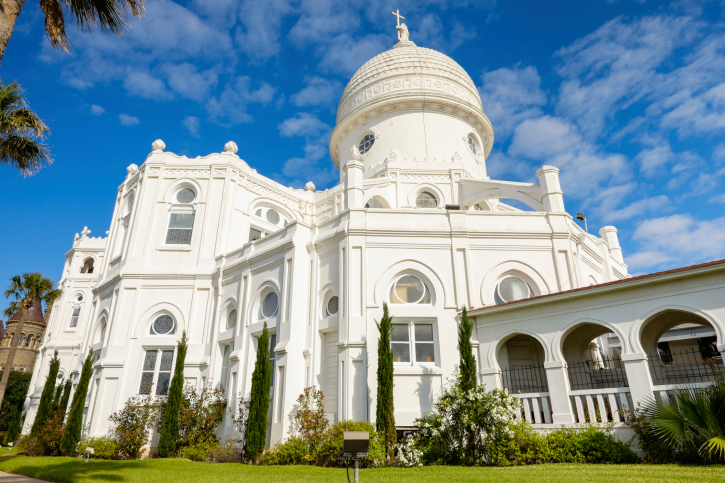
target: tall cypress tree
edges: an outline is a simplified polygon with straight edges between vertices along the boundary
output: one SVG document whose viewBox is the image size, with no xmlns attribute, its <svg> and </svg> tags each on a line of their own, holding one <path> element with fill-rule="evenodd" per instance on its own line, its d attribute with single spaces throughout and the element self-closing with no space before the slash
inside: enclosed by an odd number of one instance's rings
<svg viewBox="0 0 725 483">
<path fill-rule="evenodd" d="M 64 454 L 68 456 L 74 456 L 77 445 L 81 438 L 83 412 L 90 382 L 93 372 L 93 361 L 92 356 L 93 352 L 90 350 L 84 362 L 79 382 L 76 388 L 70 410 L 61 441 L 61 449 Z"/>
<path fill-rule="evenodd" d="M 159 454 L 162 458 L 173 457 L 176 453 L 179 436 L 179 415 L 184 383 L 184 364 L 188 346 L 188 340 L 185 330 L 178 344 L 177 356 L 173 375 L 163 416 L 163 420 L 158 447 Z"/>
<path fill-rule="evenodd" d="M 61 396 L 63 389 L 63 384 L 60 384 L 56 386 L 52 405 L 53 411 L 56 411 L 59 407 Z"/>
<path fill-rule="evenodd" d="M 270 362 L 269 333 L 265 322 L 262 334 L 259 338 L 255 366 L 252 377 L 251 397 L 247 428 L 247 434 L 245 440 L 245 458 L 252 461 L 256 460 L 263 451 L 266 442 L 267 415 L 269 407 L 269 399 L 272 370 L 272 366 Z"/>
<path fill-rule="evenodd" d="M 68 404 L 69 402 L 72 385 L 70 378 L 68 378 L 65 382 L 62 396 L 60 401 L 59 408 L 63 411 L 67 411 Z"/>
<path fill-rule="evenodd" d="M 55 389 L 55 381 L 59 371 L 60 361 L 58 358 L 58 353 L 56 349 L 53 357 L 50 362 L 50 370 L 42 392 L 35 420 L 30 433 L 31 437 L 35 435 L 38 429 L 51 417 L 53 410 L 53 400 Z"/>
<path fill-rule="evenodd" d="M 376 430 L 383 438 L 387 456 L 391 458 L 396 442 L 396 427 L 394 413 L 393 388 L 394 384 L 393 377 L 393 352 L 391 342 L 391 336 L 393 328 L 392 318 L 389 314 L 387 304 L 383 302 L 383 316 L 380 322 L 376 324 L 380 334 L 378 345 L 377 394 L 376 425 Z"/>
<path fill-rule="evenodd" d="M 477 384 L 476 371 L 476 364 L 471 343 L 472 332 L 473 328 L 473 323 L 469 320 L 466 307 L 463 307 L 460 323 L 458 329 L 458 344 L 460 356 L 459 377 L 459 386 L 465 393 L 475 388 Z"/>
</svg>

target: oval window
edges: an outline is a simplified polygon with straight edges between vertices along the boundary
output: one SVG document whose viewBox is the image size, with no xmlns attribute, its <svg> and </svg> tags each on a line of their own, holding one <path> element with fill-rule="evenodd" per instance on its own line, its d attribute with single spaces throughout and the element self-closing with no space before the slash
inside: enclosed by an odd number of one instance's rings
<svg viewBox="0 0 725 483">
<path fill-rule="evenodd" d="M 237 312 L 234 308 L 229 314 L 227 320 L 227 328 L 231 328 L 235 327 L 237 320 Z"/>
<path fill-rule="evenodd" d="M 529 298 L 533 295 L 533 291 L 529 285 L 518 277 L 509 276 L 501 280 L 497 286 L 494 297 L 497 304 L 511 302 Z"/>
<path fill-rule="evenodd" d="M 278 295 L 274 292 L 269 292 L 264 298 L 261 306 L 261 310 L 262 318 L 267 318 L 275 316 L 277 314 L 278 306 Z"/>
<path fill-rule="evenodd" d="M 178 203 L 187 204 L 193 202 L 196 196 L 194 190 L 187 188 L 182 188 L 177 194 L 176 199 Z"/>
<path fill-rule="evenodd" d="M 174 333 L 174 320 L 171 316 L 167 315 L 160 315 L 154 322 L 152 326 L 152 332 L 157 335 L 168 335 Z"/>
<path fill-rule="evenodd" d="M 416 200 L 416 206 L 419 208 L 437 208 L 437 200 L 434 195 L 427 191 L 423 191 L 417 195 Z"/>
<path fill-rule="evenodd" d="M 339 310 L 339 301 L 338 296 L 332 296 L 328 301 L 326 307 L 326 315 L 329 316 L 337 314 Z"/>
<path fill-rule="evenodd" d="M 430 292 L 426 284 L 416 276 L 412 275 L 404 275 L 398 278 L 391 288 L 389 296 L 391 304 L 431 304 L 431 298 Z"/>
<path fill-rule="evenodd" d="M 375 136 L 372 134 L 366 134 L 361 140 L 358 147 L 360 154 L 366 154 L 372 147 L 375 141 Z"/>
</svg>

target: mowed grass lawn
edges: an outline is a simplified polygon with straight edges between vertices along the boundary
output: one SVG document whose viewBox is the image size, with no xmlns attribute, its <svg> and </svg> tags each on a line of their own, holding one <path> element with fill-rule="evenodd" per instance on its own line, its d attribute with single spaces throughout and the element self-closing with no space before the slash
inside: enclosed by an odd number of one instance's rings
<svg viewBox="0 0 725 483">
<path fill-rule="evenodd" d="M 256 483 L 277 482 L 347 482 L 345 470 L 302 466 L 249 466 L 236 463 L 218 464 L 197 463 L 179 459 L 160 459 L 136 461 L 110 461 L 92 460 L 87 464 L 82 460 L 74 458 L 28 457 L 0 457 L 0 470 L 63 483 L 98 482 L 132 482 L 145 483 L 168 482 L 178 483 L 191 482 L 252 482 Z M 553 464 L 520 467 L 492 468 L 434 467 L 362 469 L 360 473 L 360 483 L 446 482 L 493 482 L 497 483 L 518 482 L 605 482 L 609 483 L 628 482 L 689 482 L 698 483 L 723 481 L 725 477 L 725 466 L 698 467 L 666 465 L 583 465 Z"/>
</svg>

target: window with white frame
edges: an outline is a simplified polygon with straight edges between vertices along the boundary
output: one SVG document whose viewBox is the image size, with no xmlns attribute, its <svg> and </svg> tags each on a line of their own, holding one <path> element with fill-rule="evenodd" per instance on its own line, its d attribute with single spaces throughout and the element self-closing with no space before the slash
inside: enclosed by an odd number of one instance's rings
<svg viewBox="0 0 725 483">
<path fill-rule="evenodd" d="M 402 365 L 435 365 L 436 361 L 435 356 L 435 348 L 434 323 L 429 321 L 425 322 L 421 321 L 411 321 L 407 322 L 394 322 L 391 337 L 391 341 L 394 363 Z"/>
<path fill-rule="evenodd" d="M 191 188 L 187 187 L 183 187 L 176 192 L 173 199 L 173 203 L 170 210 L 165 242 L 168 245 L 187 245 L 191 244 L 195 214 L 195 209 L 193 203 L 197 196 L 195 191 Z"/>
<path fill-rule="evenodd" d="M 78 294 L 75 298 L 72 308 L 71 313 L 71 317 L 69 323 L 69 328 L 75 328 L 77 327 L 81 309 L 81 305 L 80 305 L 83 300 L 83 294 Z"/>
<path fill-rule="evenodd" d="M 473 135 L 474 134 L 469 134 L 467 138 L 467 144 L 469 149 L 474 156 L 478 156 L 478 143 L 476 139 Z"/>
<path fill-rule="evenodd" d="M 256 206 L 252 211 L 252 216 L 250 222 L 249 242 L 262 238 L 283 228 L 289 224 L 290 219 L 274 207 L 262 204 Z"/>
<path fill-rule="evenodd" d="M 389 300 L 391 304 L 431 304 L 431 293 L 426 283 L 418 277 L 412 274 L 403 274 L 395 279 L 391 287 L 389 294 Z"/>
<path fill-rule="evenodd" d="M 150 330 L 150 335 L 172 335 L 176 333 L 176 324 L 174 318 L 167 314 L 164 314 L 157 317 L 151 325 Z"/>
<path fill-rule="evenodd" d="M 339 311 L 339 299 L 337 295 L 333 295 L 328 298 L 324 308 L 325 312 L 325 316 L 328 317 L 333 315 L 337 315 Z"/>
<path fill-rule="evenodd" d="M 174 349 L 149 349 L 145 351 L 139 390 L 139 395 L 150 395 L 153 393 L 156 395 L 167 395 L 169 388 L 173 366 L 174 354 Z"/>
<path fill-rule="evenodd" d="M 117 233 L 114 247 L 113 256 L 114 258 L 121 254 L 124 243 L 129 229 L 135 198 L 135 191 L 130 191 L 126 198 L 121 216 L 119 220 L 119 229 Z"/>
<path fill-rule="evenodd" d="M 234 349 L 234 343 L 233 342 L 226 344 L 222 345 L 222 362 L 220 384 L 220 389 L 227 392 L 228 386 L 229 373 L 230 357 L 231 353 Z"/>
<path fill-rule="evenodd" d="M 535 295 L 534 291 L 529 284 L 520 278 L 515 276 L 506 276 L 499 281 L 494 290 L 494 300 L 496 304 L 506 303 L 529 298 Z"/>
<path fill-rule="evenodd" d="M 276 292 L 272 291 L 269 291 L 261 297 L 261 299 L 258 314 L 258 319 L 261 320 L 273 317 L 277 315 L 279 307 L 279 298 Z"/>
</svg>

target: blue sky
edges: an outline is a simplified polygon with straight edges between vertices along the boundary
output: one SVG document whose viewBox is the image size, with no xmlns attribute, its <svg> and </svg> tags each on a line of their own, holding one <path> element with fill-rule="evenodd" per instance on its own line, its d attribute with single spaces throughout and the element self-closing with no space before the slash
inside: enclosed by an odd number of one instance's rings
<svg viewBox="0 0 725 483">
<path fill-rule="evenodd" d="M 9 168 L 0 167 L 2 216 L 5 233 L 0 240 L 0 279 L 3 285 L 12 274 L 36 270 L 58 280 L 74 234 L 87 225 L 97 237 L 108 231 L 117 188 L 131 163 L 142 164 L 154 139 L 163 138 L 169 151 L 194 156 L 220 151 L 227 140 L 239 144 L 239 155 L 261 173 L 297 188 L 312 179 L 320 189 L 334 185 L 338 175 L 327 153 L 327 142 L 334 122 L 336 105 L 347 81 L 362 63 L 396 43 L 395 20 L 389 11 L 399 8 L 416 44 L 440 50 L 457 60 L 473 77 L 495 130 L 495 146 L 487 162 L 492 178 L 535 182 L 535 168 L 548 163 L 560 167 L 567 210 L 586 212 L 591 232 L 607 224 L 617 225 L 630 273 L 645 273 L 725 257 L 725 8 L 723 2 L 602 0 L 395 1 L 281 0 L 147 0 L 145 18 L 131 21 L 130 30 L 121 38 L 100 33 L 82 34 L 71 28 L 72 55 L 53 50 L 44 36 L 42 14 L 36 2 L 26 2 L 2 63 L 2 77 L 21 81 L 29 101 L 53 130 L 48 140 L 56 163 L 32 178 L 23 178 Z"/>
</svg>

